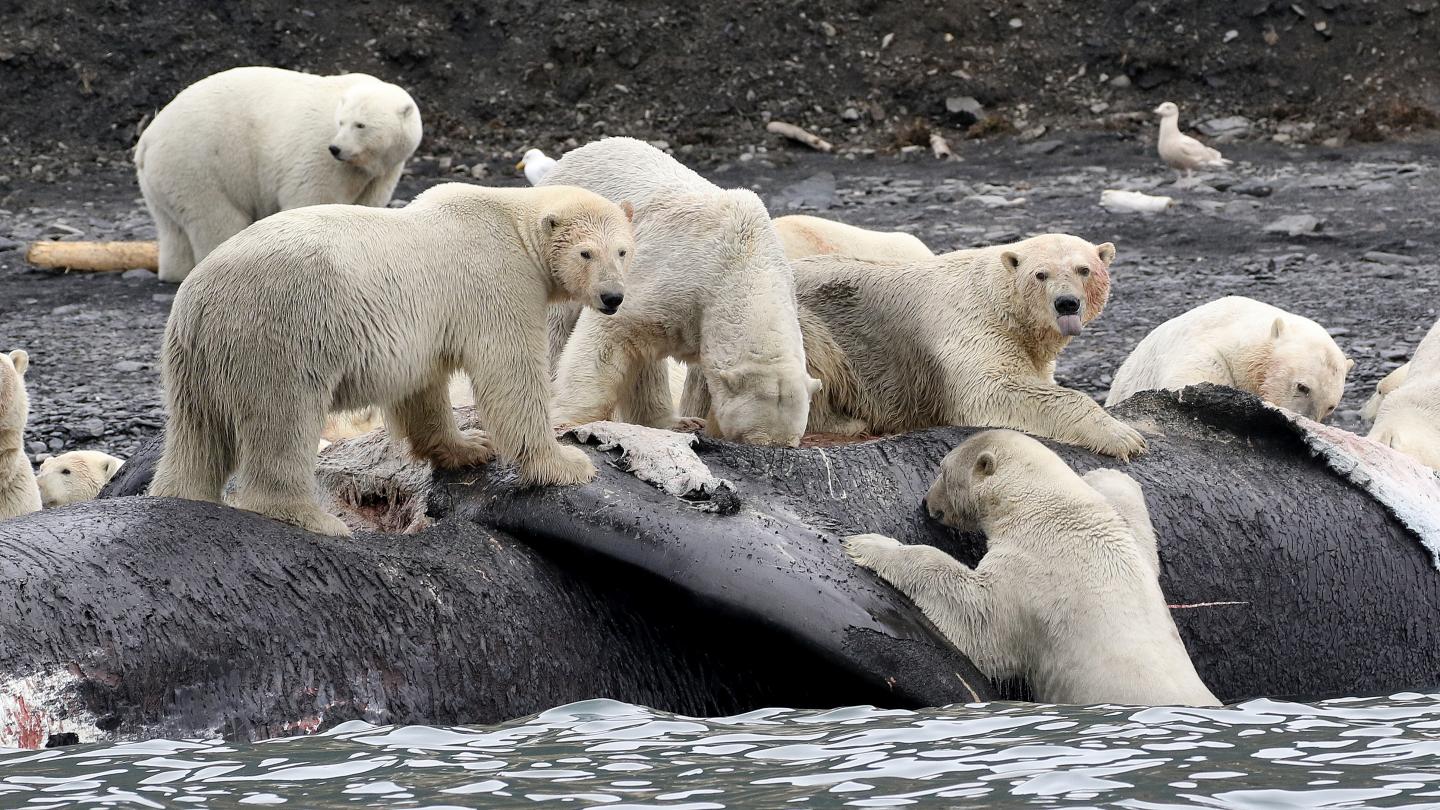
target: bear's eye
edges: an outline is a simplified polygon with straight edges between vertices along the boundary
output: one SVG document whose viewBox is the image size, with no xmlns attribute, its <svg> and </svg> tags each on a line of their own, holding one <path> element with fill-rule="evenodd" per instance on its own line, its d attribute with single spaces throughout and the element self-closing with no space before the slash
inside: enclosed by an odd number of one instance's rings
<svg viewBox="0 0 1440 810">
<path fill-rule="evenodd" d="M 355 127 L 357 129 L 363 129 L 365 128 L 365 124 L 356 122 Z"/>
<path fill-rule="evenodd" d="M 1297 383 L 1296 386 L 1297 392 L 1302 395 L 1307 395 L 1311 393 L 1311 390 L 1309 386 L 1303 383 Z"/>
<path fill-rule="evenodd" d="M 1048 280 L 1048 274 L 1042 271 L 1036 273 L 1035 277 L 1037 280 L 1042 282 Z"/>
<path fill-rule="evenodd" d="M 582 258 L 588 260 L 592 258 L 591 252 L 587 250 L 582 250 L 580 254 Z"/>
<path fill-rule="evenodd" d="M 66 468 L 62 468 L 59 472 L 63 475 L 70 475 L 71 473 L 70 469 Z"/>
<path fill-rule="evenodd" d="M 1088 266 L 1079 266 L 1076 270 L 1077 274 L 1083 277 L 1090 275 L 1090 270 Z"/>
</svg>

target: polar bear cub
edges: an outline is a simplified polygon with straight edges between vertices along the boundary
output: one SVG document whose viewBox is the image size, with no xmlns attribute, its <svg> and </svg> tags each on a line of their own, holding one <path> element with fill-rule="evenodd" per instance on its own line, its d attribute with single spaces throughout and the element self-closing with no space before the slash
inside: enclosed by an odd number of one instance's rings
<svg viewBox="0 0 1440 810">
<path fill-rule="evenodd" d="M 569 187 L 494 189 L 455 183 L 432 187 L 403 209 L 319 205 L 274 215 L 248 228 L 208 256 L 177 294 L 166 329 L 162 368 L 170 423 L 150 494 L 217 501 L 232 470 L 238 472 L 233 505 L 322 533 L 348 535 L 347 527 L 317 505 L 312 467 L 327 412 L 379 406 L 391 437 L 407 439 L 412 453 L 446 469 L 487 463 L 495 452 L 517 461 L 523 483 L 576 484 L 591 480 L 596 471 L 583 450 L 558 444 L 550 423 L 545 311 L 550 301 L 577 300 L 612 314 L 623 300 L 623 277 L 635 247 L 627 210 L 592 193 Z M 476 410 L 489 434 L 459 432 L 446 395 L 449 379 L 459 369 L 471 379 Z"/>
<path fill-rule="evenodd" d="M 14 350 L 6 354 L 0 354 L 0 520 L 40 510 L 42 505 L 34 474 L 24 447 L 24 431 L 28 418 L 29 402 L 23 377 L 28 367 L 28 354 L 22 350 Z"/>
<path fill-rule="evenodd" d="M 573 312 L 551 311 L 552 349 L 557 353 L 555 415 L 557 422 L 575 424 L 609 418 L 618 411 L 630 422 L 668 429 L 693 427 L 695 422 L 676 415 L 665 358 L 687 362 L 709 382 L 715 402 L 708 415 L 707 430 L 724 438 L 754 444 L 797 446 L 806 426 L 810 396 L 819 384 L 808 376 L 796 307 L 793 274 L 763 203 L 749 190 L 722 190 L 659 150 L 631 138 L 607 138 L 566 153 L 543 183 L 580 185 L 612 200 L 633 201 L 639 256 L 628 283 L 625 309 L 611 319 L 588 310 L 572 321 Z"/>
<path fill-rule="evenodd" d="M 381 206 L 388 204 L 405 164 L 421 140 L 422 122 L 415 102 L 403 89 L 365 74 L 320 76 L 268 67 L 241 67 L 214 74 L 186 88 L 158 113 L 139 138 L 134 154 L 139 184 L 159 233 L 159 279 L 177 284 L 219 244 L 252 223 L 278 211 L 309 205 L 339 203 Z"/>
<path fill-rule="evenodd" d="M 1432 468 L 1440 469 L 1440 321 L 1436 322 L 1422 340 L 1396 386 L 1384 395 L 1376 410 L 1375 420 L 1368 437 L 1410 456 Z"/>
<path fill-rule="evenodd" d="M 94 499 L 124 463 L 120 458 L 98 451 L 71 451 L 47 459 L 42 463 L 36 479 L 44 508 L 51 508 Z"/>
<path fill-rule="evenodd" d="M 792 260 L 814 255 L 834 255 L 873 261 L 899 261 L 931 258 L 934 254 L 920 239 L 908 233 L 874 231 L 819 217 L 804 215 L 789 215 L 774 219 L 774 225 L 787 257 Z"/>
<path fill-rule="evenodd" d="M 1330 417 L 1342 397 L 1346 376 L 1353 365 L 1322 326 L 1314 321 L 1249 298 L 1230 296 L 1201 305 L 1156 327 L 1139 343 L 1117 371 L 1105 404 L 1114 405 L 1143 390 L 1163 389 L 1174 390 L 1201 383 L 1225 385 L 1254 394 L 1271 403 L 1322 422 Z"/>
<path fill-rule="evenodd" d="M 991 430 L 976 435 L 948 454 L 925 501 L 927 512 L 948 526 L 985 532 L 988 549 L 974 570 L 932 546 L 908 546 L 878 534 L 847 537 L 845 552 L 910 598 L 990 678 L 1026 677 L 1041 702 L 1220 705 L 1197 674 L 1175 626 L 1159 584 L 1154 534 L 1138 485 L 1119 471 L 1077 476 L 1055 453 L 1030 437 L 1012 431 Z"/>
</svg>

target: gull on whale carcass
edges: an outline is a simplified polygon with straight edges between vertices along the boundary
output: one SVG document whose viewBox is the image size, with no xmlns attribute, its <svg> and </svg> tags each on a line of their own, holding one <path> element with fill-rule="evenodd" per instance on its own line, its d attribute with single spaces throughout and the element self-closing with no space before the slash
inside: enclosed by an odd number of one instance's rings
<svg viewBox="0 0 1440 810">
<path fill-rule="evenodd" d="M 516 165 L 516 169 L 524 172 L 527 180 L 532 186 L 540 185 L 553 169 L 558 161 L 550 157 L 537 147 L 526 150 L 521 160 Z"/>
<path fill-rule="evenodd" d="M 1153 110 L 1161 119 L 1157 148 L 1160 157 L 1167 165 L 1188 177 L 1197 169 L 1224 169 L 1234 162 L 1224 158 L 1220 152 L 1181 132 L 1178 125 L 1179 112 L 1177 104 L 1166 101 Z"/>
</svg>

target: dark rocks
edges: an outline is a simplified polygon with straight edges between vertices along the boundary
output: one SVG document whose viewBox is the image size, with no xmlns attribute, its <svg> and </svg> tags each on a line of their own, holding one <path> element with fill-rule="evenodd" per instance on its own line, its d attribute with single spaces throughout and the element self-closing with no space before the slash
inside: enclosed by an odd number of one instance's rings
<svg viewBox="0 0 1440 810">
<path fill-rule="evenodd" d="M 1047 139 L 1045 140 L 1038 140 L 1021 147 L 1020 151 L 1025 154 L 1041 154 L 1048 155 L 1053 153 L 1062 148 L 1066 142 L 1056 139 Z"/>
<path fill-rule="evenodd" d="M 1261 198 L 1270 196 L 1273 192 L 1272 186 L 1260 179 L 1249 179 L 1239 181 L 1228 187 L 1228 192 Z"/>
<path fill-rule="evenodd" d="M 1292 237 L 1317 235 L 1323 227 L 1323 222 L 1314 216 L 1307 214 L 1293 214 L 1280 217 L 1264 227 L 1264 232 L 1282 234 Z"/>
<path fill-rule="evenodd" d="M 783 188 L 770 198 L 769 204 L 771 208 L 780 212 L 804 209 L 823 211 L 834 207 L 838 202 L 835 175 L 827 170 L 815 174 L 799 182 Z"/>
<path fill-rule="evenodd" d="M 1419 264 L 1420 260 L 1416 257 L 1380 251 L 1368 251 L 1362 255 L 1362 261 L 1385 265 L 1398 265 L 1411 266 Z"/>
<path fill-rule="evenodd" d="M 952 122 L 959 126 L 967 127 L 977 123 L 985 117 L 984 107 L 975 98 L 968 96 L 952 96 L 945 99 L 945 109 Z"/>
<path fill-rule="evenodd" d="M 102 438 L 105 434 L 106 425 L 104 421 L 98 418 L 92 417 L 78 422 L 71 425 L 68 432 L 71 438 L 75 440 L 97 439 Z M 58 449 L 52 443 L 52 449 Z"/>
<path fill-rule="evenodd" d="M 154 272 L 147 269 L 138 268 L 129 270 L 121 274 L 121 278 L 127 281 L 136 281 L 145 282 L 158 280 L 158 275 Z"/>
</svg>

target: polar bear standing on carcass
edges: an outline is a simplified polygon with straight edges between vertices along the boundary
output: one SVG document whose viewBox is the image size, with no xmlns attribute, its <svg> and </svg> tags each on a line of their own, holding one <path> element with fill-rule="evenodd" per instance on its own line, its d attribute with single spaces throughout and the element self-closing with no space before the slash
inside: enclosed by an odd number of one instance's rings
<svg viewBox="0 0 1440 810">
<path fill-rule="evenodd" d="M 415 102 L 403 89 L 365 74 L 320 76 L 268 67 L 241 67 L 214 74 L 187 87 L 159 112 L 140 137 L 134 152 L 139 184 L 159 233 L 159 279 L 177 284 L 216 246 L 257 220 L 282 210 L 310 205 L 336 203 L 382 206 L 388 204 L 405 164 L 420 142 L 423 126 Z"/>
<path fill-rule="evenodd" d="M 1139 343 L 1117 371 L 1105 404 L 1114 405 L 1143 390 L 1179 390 L 1202 382 L 1224 385 L 1255 394 L 1270 402 L 1319 421 L 1327 421 L 1341 399 L 1347 374 L 1355 361 L 1346 358 L 1334 340 L 1319 323 L 1252 299 L 1231 295 L 1199 306 L 1156 327 Z"/>
<path fill-rule="evenodd" d="M 977 434 L 948 454 L 924 503 L 931 516 L 952 527 L 985 533 L 988 551 L 973 570 L 933 546 L 907 545 L 873 533 L 846 538 L 845 550 L 858 564 L 870 569 L 910 598 L 989 678 L 1026 677 L 1041 702 L 1220 705 L 1197 674 L 1181 640 L 1160 587 L 1154 532 L 1138 484 L 1119 471 L 1097 470 L 1081 478 L 1052 451 L 1030 437 L 1012 431 L 994 430 Z"/>
<path fill-rule="evenodd" d="M 1368 436 L 1433 468 L 1440 469 L 1440 321 L 1436 322 L 1422 340 L 1397 383 L 1378 404 L 1374 423 Z"/>
<path fill-rule="evenodd" d="M 806 425 L 810 395 L 819 385 L 808 376 L 795 302 L 793 276 L 763 202 L 750 191 L 720 189 L 659 150 L 631 138 L 606 138 L 567 153 L 541 185 L 568 184 L 589 189 L 613 201 L 626 200 L 634 203 L 637 258 L 628 280 L 625 306 L 615 318 L 558 309 L 551 313 L 551 350 L 556 354 L 554 419 L 561 423 L 580 423 L 609 418 L 618 410 L 627 421 L 663 428 L 690 427 L 675 411 L 665 358 L 689 362 L 714 391 L 714 407 L 706 414 L 684 414 L 708 417 L 707 429 L 724 438 L 756 444 L 797 445 Z"/>
<path fill-rule="evenodd" d="M 177 293 L 165 334 L 163 375 L 169 420 L 151 494 L 217 502 L 230 472 L 238 471 L 233 505 L 317 532 L 345 536 L 349 529 L 315 502 L 314 458 L 327 412 L 380 406 L 391 437 L 407 439 L 412 453 L 446 469 L 486 464 L 495 452 L 518 462 L 521 481 L 533 484 L 576 484 L 592 480 L 596 469 L 582 450 L 557 443 L 549 416 L 550 387 L 544 317 L 549 301 L 578 300 L 612 314 L 623 300 L 623 275 L 635 247 L 626 209 L 577 188 L 496 189 L 453 183 L 430 188 L 403 210 L 318 205 L 272 216 L 248 228 L 207 257 Z M 458 369 L 472 380 L 476 410 L 488 434 L 459 432 L 446 391 Z"/>
</svg>

